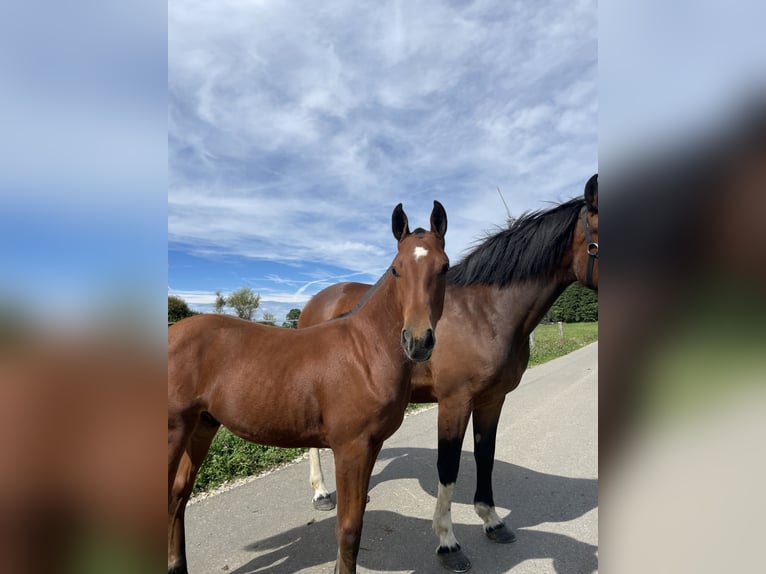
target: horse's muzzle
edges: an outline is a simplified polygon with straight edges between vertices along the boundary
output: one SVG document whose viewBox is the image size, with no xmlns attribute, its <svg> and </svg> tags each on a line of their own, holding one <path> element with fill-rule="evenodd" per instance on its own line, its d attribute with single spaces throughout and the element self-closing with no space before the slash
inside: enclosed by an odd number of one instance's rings
<svg viewBox="0 0 766 574">
<path fill-rule="evenodd" d="M 408 357 L 413 361 L 420 362 L 429 360 L 435 345 L 435 336 L 432 328 L 428 328 L 421 338 L 414 338 L 409 330 L 403 329 L 401 333 L 401 341 L 402 347 Z"/>
</svg>

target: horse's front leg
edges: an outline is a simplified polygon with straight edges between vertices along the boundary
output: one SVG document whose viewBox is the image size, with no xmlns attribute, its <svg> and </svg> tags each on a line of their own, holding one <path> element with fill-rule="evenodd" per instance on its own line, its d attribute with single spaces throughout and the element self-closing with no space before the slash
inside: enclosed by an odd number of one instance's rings
<svg viewBox="0 0 766 574">
<path fill-rule="evenodd" d="M 463 552 L 454 534 L 451 516 L 451 504 L 458 474 L 463 440 L 471 410 L 471 402 L 460 397 L 456 400 L 445 399 L 440 401 L 438 407 L 438 455 L 437 466 L 439 478 L 437 501 L 432 524 L 433 531 L 439 538 L 439 545 L 437 549 L 437 556 L 444 567 L 455 572 L 467 572 L 471 567 L 470 561 Z"/>
<path fill-rule="evenodd" d="M 335 504 L 325 485 L 321 464 L 319 448 L 312 448 L 309 450 L 310 470 L 310 483 L 314 493 L 312 501 L 313 506 L 316 510 L 329 511 L 335 509 Z"/>
<path fill-rule="evenodd" d="M 474 408 L 473 417 L 474 456 L 477 469 L 477 481 L 474 499 L 474 510 L 483 521 L 484 531 L 488 538 L 499 543 L 510 543 L 515 541 L 515 535 L 506 526 L 495 510 L 492 486 L 492 476 L 498 423 L 505 397 L 500 397 L 496 400 Z"/>
<path fill-rule="evenodd" d="M 367 440 L 359 440 L 334 449 L 336 473 L 336 487 L 337 509 L 336 535 L 338 551 L 335 573 L 350 574 L 355 573 L 363 523 L 363 516 L 366 505 L 368 487 L 373 466 L 383 442 L 372 444 Z"/>
</svg>

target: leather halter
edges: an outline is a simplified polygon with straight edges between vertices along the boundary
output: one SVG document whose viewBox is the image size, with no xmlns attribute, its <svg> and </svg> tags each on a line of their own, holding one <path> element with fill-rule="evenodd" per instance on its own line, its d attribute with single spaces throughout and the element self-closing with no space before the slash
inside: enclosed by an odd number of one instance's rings
<svg viewBox="0 0 766 574">
<path fill-rule="evenodd" d="M 586 286 L 592 289 L 596 289 L 592 283 L 594 262 L 598 257 L 598 243 L 594 242 L 587 221 L 587 206 L 583 206 L 580 213 L 585 237 L 587 244 L 587 248 L 588 259 L 586 281 Z"/>
</svg>

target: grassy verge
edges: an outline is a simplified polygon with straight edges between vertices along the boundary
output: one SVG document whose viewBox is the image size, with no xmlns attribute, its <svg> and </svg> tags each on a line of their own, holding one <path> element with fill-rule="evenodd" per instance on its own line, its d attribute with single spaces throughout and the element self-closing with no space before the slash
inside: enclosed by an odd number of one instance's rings
<svg viewBox="0 0 766 574">
<path fill-rule="evenodd" d="M 208 490 L 220 485 L 229 480 L 250 476 L 292 460 L 304 453 L 308 449 L 292 448 L 281 448 L 259 445 L 241 439 L 233 434 L 227 429 L 221 428 L 215 437 L 206 458 L 197 476 L 193 492 L 195 494 Z"/>
<path fill-rule="evenodd" d="M 217 434 L 197 477 L 194 488 L 195 494 L 214 488 L 229 480 L 249 476 L 294 459 L 304 453 L 308 449 L 284 449 L 253 444 L 239 438 L 223 427 Z M 536 346 L 531 352 L 529 366 L 538 365 L 573 351 L 598 339 L 598 323 L 574 323 L 563 325 L 564 337 L 560 339 L 557 325 L 539 325 L 535 331 Z M 424 405 L 410 405 L 407 412 L 420 409 Z"/>
<path fill-rule="evenodd" d="M 540 325 L 535 329 L 535 348 L 530 351 L 529 367 L 541 364 L 564 355 L 593 342 L 598 340 L 598 322 L 590 323 L 564 323 L 563 328 L 563 338 L 559 337 L 558 324 Z"/>
</svg>

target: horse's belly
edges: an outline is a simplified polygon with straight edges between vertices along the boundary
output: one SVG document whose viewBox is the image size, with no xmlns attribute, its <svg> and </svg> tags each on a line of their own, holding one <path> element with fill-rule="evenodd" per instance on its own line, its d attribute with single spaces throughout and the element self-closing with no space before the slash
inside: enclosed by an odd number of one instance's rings
<svg viewBox="0 0 766 574">
<path fill-rule="evenodd" d="M 299 424 L 281 426 L 273 424 L 263 426 L 255 425 L 244 426 L 235 422 L 223 425 L 239 437 L 254 443 L 285 448 L 303 447 L 308 448 L 322 448 L 328 446 L 321 433 L 312 427 L 304 427 Z"/>
<path fill-rule="evenodd" d="M 256 400 L 251 396 L 249 401 L 240 396 L 240 401 L 223 401 L 210 403 L 210 414 L 224 426 L 243 439 L 259 444 L 283 447 L 324 447 L 325 443 L 321 414 L 315 408 L 295 401 L 283 401 L 274 399 L 266 392 Z"/>
</svg>

